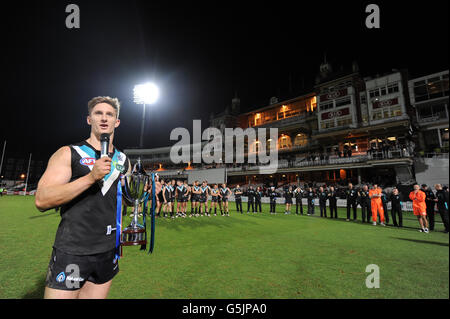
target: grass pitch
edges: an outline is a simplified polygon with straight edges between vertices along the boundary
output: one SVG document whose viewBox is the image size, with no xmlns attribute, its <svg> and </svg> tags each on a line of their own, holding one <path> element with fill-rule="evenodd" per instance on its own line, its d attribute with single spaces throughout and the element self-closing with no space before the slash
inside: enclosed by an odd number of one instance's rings
<svg viewBox="0 0 450 319">
<path fill-rule="evenodd" d="M 230 201 L 231 217 L 205 217 L 169 219 L 157 219 L 155 252 L 150 255 L 136 247 L 125 247 L 119 273 L 114 279 L 108 298 L 332 298 L 449 298 L 449 235 L 442 233 L 443 225 L 438 223 L 434 232 L 428 234 L 418 233 L 418 222 L 411 213 L 404 213 L 404 228 L 400 229 L 362 224 L 359 210 L 357 222 L 345 222 L 346 209 L 339 209 L 339 220 L 327 219 L 314 216 L 283 215 L 285 205 L 277 204 L 278 215 L 270 215 L 268 205 L 263 205 L 263 214 L 236 214 L 234 203 Z M 0 298 L 43 298 L 44 282 L 53 242 L 61 216 L 53 210 L 41 214 L 34 206 L 34 197 L 5 196 L 0 198 L 0 254 Z M 370 264 L 377 264 L 380 270 L 380 289 L 370 289 L 366 288 L 366 267 Z M 128 225 L 129 219 L 124 219 L 124 226 Z M 442 222 L 437 214 L 436 221 Z"/>
</svg>

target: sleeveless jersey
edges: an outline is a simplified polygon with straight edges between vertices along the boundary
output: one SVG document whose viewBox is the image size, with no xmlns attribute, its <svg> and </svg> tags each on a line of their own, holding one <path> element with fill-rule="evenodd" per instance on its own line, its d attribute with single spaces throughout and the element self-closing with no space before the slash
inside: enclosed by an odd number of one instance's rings
<svg viewBox="0 0 450 319">
<path fill-rule="evenodd" d="M 62 205 L 60 212 L 61 216 L 61 221 L 58 227 L 54 244 L 54 247 L 66 253 L 76 255 L 89 255 L 106 252 L 115 248 L 116 242 L 116 218 L 117 210 L 122 209 L 117 207 L 117 189 L 121 174 L 127 172 L 129 168 L 128 160 L 125 154 L 114 148 L 114 152 L 112 156 L 111 170 L 109 174 L 105 175 L 103 179 L 93 184 L 89 188 L 66 204 Z M 69 146 L 71 151 L 71 166 L 72 174 L 70 183 L 88 174 L 92 169 L 96 159 L 100 159 L 100 151 L 95 150 L 88 142 L 85 141 Z"/>
</svg>

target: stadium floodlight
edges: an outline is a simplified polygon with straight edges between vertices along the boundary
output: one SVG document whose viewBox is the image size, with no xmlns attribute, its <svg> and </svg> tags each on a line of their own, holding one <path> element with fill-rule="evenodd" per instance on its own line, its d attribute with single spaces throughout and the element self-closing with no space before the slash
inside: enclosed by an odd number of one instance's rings
<svg viewBox="0 0 450 319">
<path fill-rule="evenodd" d="M 157 100 L 159 96 L 159 90 L 157 86 L 153 83 L 149 82 L 148 83 L 140 84 L 135 86 L 134 89 L 134 102 L 137 104 L 144 104 L 142 105 L 150 104 L 154 104 Z"/>
<path fill-rule="evenodd" d="M 143 139 L 145 123 L 145 104 L 154 104 L 157 100 L 159 96 L 159 89 L 154 83 L 148 82 L 143 84 L 135 85 L 134 90 L 134 103 L 143 105 L 143 113 L 141 127 L 140 144 L 140 148 L 143 148 Z"/>
</svg>

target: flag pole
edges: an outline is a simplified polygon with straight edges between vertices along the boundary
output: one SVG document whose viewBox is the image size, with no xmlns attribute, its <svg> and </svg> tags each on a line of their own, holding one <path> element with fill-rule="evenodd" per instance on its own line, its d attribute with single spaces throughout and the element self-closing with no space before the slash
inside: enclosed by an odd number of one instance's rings
<svg viewBox="0 0 450 319">
<path fill-rule="evenodd" d="M 0 177 L 1 175 L 3 162 L 6 146 L 6 141 L 5 139 L 4 143 L 2 155 L 0 165 Z"/>
<path fill-rule="evenodd" d="M 29 174 L 30 165 L 31 161 L 32 153 L 30 153 L 29 161 L 28 166 L 26 178 L 25 189 L 24 196 L 26 195 L 27 187 L 27 185 Z"/>
</svg>

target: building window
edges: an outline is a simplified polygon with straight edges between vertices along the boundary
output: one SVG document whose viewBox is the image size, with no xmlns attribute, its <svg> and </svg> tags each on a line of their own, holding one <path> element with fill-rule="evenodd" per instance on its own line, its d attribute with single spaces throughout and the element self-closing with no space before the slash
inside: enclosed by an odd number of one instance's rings
<svg viewBox="0 0 450 319">
<path fill-rule="evenodd" d="M 399 88 L 397 83 L 393 84 L 391 84 L 387 86 L 387 89 L 389 94 L 394 93 L 399 91 Z"/>
<path fill-rule="evenodd" d="M 280 137 L 279 142 L 279 147 L 280 149 L 289 148 L 291 147 L 291 141 L 289 136 L 284 135 Z"/>
<path fill-rule="evenodd" d="M 351 116 L 349 117 L 343 117 L 338 119 L 337 121 L 337 125 L 338 127 L 343 126 L 347 126 L 351 124 L 352 124 L 352 118 Z"/>
<path fill-rule="evenodd" d="M 376 89 L 370 90 L 369 93 L 370 98 L 374 98 L 375 97 L 380 96 L 380 93 L 378 88 Z"/>
<path fill-rule="evenodd" d="M 400 106 L 395 107 L 391 108 L 391 117 L 401 116 L 402 114 L 402 110 Z"/>
<path fill-rule="evenodd" d="M 448 113 L 448 104 L 444 103 L 438 103 L 440 104 L 430 105 L 424 105 L 418 106 L 417 111 L 419 119 L 420 120 L 430 120 L 428 121 L 446 119 L 448 118 L 447 111 Z"/>
<path fill-rule="evenodd" d="M 373 120 L 379 120 L 383 118 L 382 114 L 382 110 L 376 110 L 378 111 L 374 111 L 372 116 Z"/>
<path fill-rule="evenodd" d="M 297 134 L 294 140 L 294 145 L 297 146 L 306 146 L 307 144 L 307 136 L 304 134 L 300 133 L 298 134 Z"/>
<path fill-rule="evenodd" d="M 350 97 L 346 97 L 341 99 L 336 100 L 336 107 L 338 107 L 346 105 L 351 104 L 351 99 Z"/>
<path fill-rule="evenodd" d="M 360 98 L 361 104 L 367 104 L 367 101 L 366 94 L 362 93 L 361 95 L 360 93 Z"/>
<path fill-rule="evenodd" d="M 334 120 L 331 120 L 327 121 L 322 121 L 321 124 L 321 129 L 327 129 L 335 127 L 335 125 Z"/>
<path fill-rule="evenodd" d="M 447 128 L 440 130 L 441 138 L 442 145 L 443 151 L 448 152 L 449 150 L 449 129 Z"/>
<path fill-rule="evenodd" d="M 441 77 L 436 77 L 425 80 L 414 82 L 414 91 L 415 101 L 418 102 L 441 97 L 448 96 L 449 86 L 448 79 L 448 75 L 444 75 Z"/>
<path fill-rule="evenodd" d="M 333 106 L 333 102 L 330 102 L 326 103 L 320 104 L 320 111 L 322 111 L 333 108 L 334 104 Z"/>
</svg>

